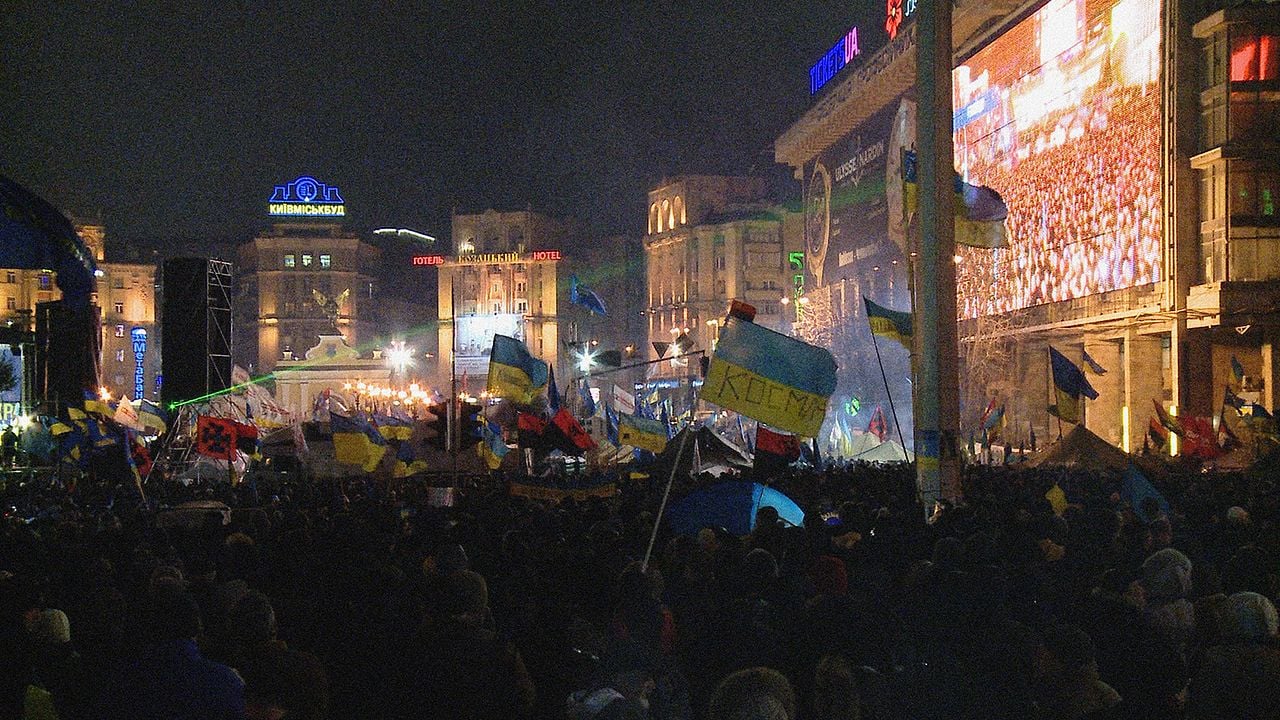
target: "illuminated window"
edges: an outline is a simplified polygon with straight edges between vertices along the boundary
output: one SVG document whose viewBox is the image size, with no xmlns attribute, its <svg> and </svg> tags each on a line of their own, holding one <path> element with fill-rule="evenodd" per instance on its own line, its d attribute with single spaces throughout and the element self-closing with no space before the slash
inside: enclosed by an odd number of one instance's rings
<svg viewBox="0 0 1280 720">
<path fill-rule="evenodd" d="M 284 267 L 289 268 L 294 268 L 296 265 L 296 256 L 293 254 L 285 254 L 284 257 Z"/>
<path fill-rule="evenodd" d="M 303 254 L 301 257 L 301 263 L 303 267 L 311 267 L 313 260 L 313 256 L 310 254 Z"/>
<path fill-rule="evenodd" d="M 673 209 L 674 221 L 678 221 L 681 226 L 687 224 L 687 219 L 684 202 L 681 196 L 677 196 L 674 202 Z"/>
<path fill-rule="evenodd" d="M 125 359 L 125 353 L 123 349 L 117 349 L 115 353 L 117 363 L 118 362 L 123 362 Z"/>
<path fill-rule="evenodd" d="M 330 269 L 332 264 L 331 255 L 327 254 L 320 254 L 319 257 L 319 266 L 323 269 Z"/>
<path fill-rule="evenodd" d="M 1232 82 L 1266 81 L 1280 79 L 1280 36 L 1272 35 L 1245 35 L 1231 38 L 1230 78 Z"/>
<path fill-rule="evenodd" d="M 124 337 L 125 333 L 125 326 L 122 324 L 116 324 L 114 332 L 115 337 Z"/>
<path fill-rule="evenodd" d="M 124 302 L 114 302 L 113 305 L 113 309 L 116 314 L 124 314 Z"/>
<path fill-rule="evenodd" d="M 6 307 L 8 310 L 12 310 L 16 309 L 16 298 L 12 297 L 6 297 Z"/>
<path fill-rule="evenodd" d="M 658 205 L 655 203 L 651 205 L 649 212 L 648 225 L 648 233 L 653 234 L 657 232 L 658 218 Z"/>
<path fill-rule="evenodd" d="M 671 217 L 671 210 L 670 201 L 664 199 L 661 204 L 661 208 L 659 216 L 658 231 L 662 232 L 664 228 L 669 229 L 673 228 L 673 224 L 669 218 Z"/>
<path fill-rule="evenodd" d="M 40 290 L 50 290 L 52 281 L 51 275 L 48 273 L 40 273 L 38 280 L 38 285 Z"/>
</svg>

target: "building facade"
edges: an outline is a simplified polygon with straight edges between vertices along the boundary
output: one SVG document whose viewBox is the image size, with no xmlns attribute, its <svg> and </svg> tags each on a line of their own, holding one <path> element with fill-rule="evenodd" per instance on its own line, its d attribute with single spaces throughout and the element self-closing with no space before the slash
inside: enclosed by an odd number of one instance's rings
<svg viewBox="0 0 1280 720">
<path fill-rule="evenodd" d="M 106 227 L 99 223 L 75 223 L 76 230 L 92 254 L 97 264 L 96 290 L 90 298 L 98 308 L 100 321 L 99 356 L 100 377 L 104 387 L 116 398 L 127 395 L 132 399 L 144 398 L 154 400 L 158 398 L 157 378 L 160 373 L 160 348 L 157 336 L 155 291 L 156 269 L 152 264 L 111 262 L 106 259 Z M 54 273 L 42 270 L 0 269 L 1 323 L 31 331 L 37 303 L 61 300 Z"/>
<path fill-rule="evenodd" d="M 647 358 L 654 360 L 696 350 L 709 351 L 731 301 L 738 299 L 757 307 L 757 323 L 781 332 L 789 332 L 794 319 L 792 253 L 802 251 L 799 216 L 767 203 L 764 179 L 748 177 L 684 176 L 663 183 L 649 192 L 647 233 L 643 242 L 646 273 L 647 305 L 642 311 L 647 320 Z M 689 363 L 677 357 L 674 362 L 652 364 L 649 379 L 680 378 L 690 375 Z"/>
<path fill-rule="evenodd" d="M 1155 402 L 1175 414 L 1213 417 L 1228 385 L 1255 393 L 1272 410 L 1280 384 L 1280 357 L 1274 356 L 1280 270 L 1273 199 L 1277 183 L 1277 21 L 1280 5 L 1248 4 L 1228 8 L 1184 0 L 956 2 L 953 21 L 952 128 L 956 171 L 968 182 L 995 188 L 1008 204 L 1007 248 L 959 248 L 956 252 L 962 432 L 973 431 L 985 406 L 1006 405 L 1006 444 L 1056 437 L 1060 425 L 1046 410 L 1054 402 L 1048 350 L 1053 347 L 1084 368 L 1085 353 L 1106 373 L 1088 372 L 1099 398 L 1085 405 L 1083 421 L 1090 430 L 1129 451 L 1141 448 Z M 806 298 L 836 327 L 866 328 L 861 295 L 898 310 L 913 307 L 913 267 L 919 246 L 903 175 L 904 152 L 915 148 L 915 3 L 889 2 L 889 14 L 864 17 L 809 74 L 813 106 L 775 142 L 775 154 L 803 182 Z M 865 372 L 864 358 L 874 339 L 864 330 L 844 344 L 813 327 L 803 333 L 833 349 L 842 370 L 835 403 L 875 395 L 882 379 Z M 900 347 L 884 359 L 890 388 L 898 398 L 910 397 L 911 359 Z M 1243 384 L 1233 379 L 1233 360 L 1246 371 Z"/>
<path fill-rule="evenodd" d="M 558 313 L 558 267 L 570 230 L 562 223 L 534 211 L 501 212 L 489 210 L 476 214 L 453 214 L 451 239 L 452 255 L 423 255 L 412 258 L 415 265 L 438 267 L 438 366 L 435 386 L 447 389 L 457 379 L 459 391 L 479 395 L 486 385 L 489 357 L 495 333 L 522 339 L 532 354 L 555 367 L 561 355 Z"/>
<path fill-rule="evenodd" d="M 378 295 L 375 279 L 381 251 L 333 221 L 298 221 L 280 222 L 238 249 L 239 306 L 236 352 L 237 362 L 256 375 L 271 372 L 279 361 L 303 357 L 308 350 L 318 344 L 320 336 L 334 333 L 335 328 L 352 348 L 368 351 L 377 340 L 373 319 Z"/>
</svg>

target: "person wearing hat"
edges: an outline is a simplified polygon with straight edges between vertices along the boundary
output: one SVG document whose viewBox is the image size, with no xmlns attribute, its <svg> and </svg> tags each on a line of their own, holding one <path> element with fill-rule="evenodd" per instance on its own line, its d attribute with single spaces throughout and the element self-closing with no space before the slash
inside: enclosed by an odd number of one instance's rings
<svg viewBox="0 0 1280 720">
<path fill-rule="evenodd" d="M 487 627 L 490 617 L 487 584 L 483 576 L 471 570 L 457 570 L 444 577 L 430 619 L 418 633 L 414 642 L 406 646 L 407 657 L 390 680 L 390 694 L 397 699 L 394 717 L 469 719 L 526 717 L 532 711 L 535 695 L 533 682 L 515 645 Z"/>
</svg>

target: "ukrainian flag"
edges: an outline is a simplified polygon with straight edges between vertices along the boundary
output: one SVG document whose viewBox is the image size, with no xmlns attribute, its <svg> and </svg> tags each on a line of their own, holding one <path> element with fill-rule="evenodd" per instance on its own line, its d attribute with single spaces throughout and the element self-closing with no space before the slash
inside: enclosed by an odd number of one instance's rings
<svg viewBox="0 0 1280 720">
<path fill-rule="evenodd" d="M 873 334 L 897 341 L 910 351 L 913 332 L 912 318 L 910 313 L 888 309 L 875 303 L 864 296 L 864 302 L 870 328 Z"/>
<path fill-rule="evenodd" d="M 487 389 L 491 394 L 522 404 L 530 404 L 533 398 L 548 382 L 548 367 L 545 362 L 532 356 L 521 340 L 502 335 L 495 335 L 489 364 Z"/>
<path fill-rule="evenodd" d="M 722 329 L 700 394 L 701 398 L 779 429 L 806 437 L 817 437 L 825 415 L 827 402 L 836 385 L 836 362 L 829 351 L 731 316 Z"/>
<path fill-rule="evenodd" d="M 488 467 L 492 470 L 498 469 L 509 450 L 502 438 L 501 429 L 496 423 L 490 422 L 482 426 L 482 438 L 476 445 L 477 453 L 485 460 Z"/>
<path fill-rule="evenodd" d="M 624 413 L 618 415 L 618 438 L 619 444 L 628 445 L 658 453 L 665 449 L 668 439 L 665 426 L 659 421 Z"/>
<path fill-rule="evenodd" d="M 396 440 L 405 441 L 411 438 L 413 430 L 412 423 L 407 420 L 384 414 L 376 414 L 374 418 L 378 432 L 387 440 Z"/>
<path fill-rule="evenodd" d="M 992 188 L 966 183 L 957 174 L 953 179 L 956 196 L 955 213 L 955 242 L 962 245 L 987 249 L 1003 248 L 1009 246 L 1004 223 L 1009 210 L 1002 197 Z M 903 151 L 904 212 L 910 215 L 917 211 L 919 202 L 918 159 L 915 151 Z"/>
<path fill-rule="evenodd" d="M 155 431 L 155 434 L 163 434 L 167 428 L 167 424 L 164 418 L 164 412 L 155 404 L 145 399 L 140 402 L 138 410 L 138 417 L 143 426 L 151 430 Z"/>
<path fill-rule="evenodd" d="M 100 399 L 96 394 L 89 390 L 85 390 L 83 407 L 85 411 L 97 414 L 104 417 L 113 417 L 114 412 L 109 403 Z"/>
<path fill-rule="evenodd" d="M 336 460 L 344 464 L 360 465 L 365 472 L 372 472 L 378 465 L 387 449 L 386 440 L 366 422 L 330 412 L 330 425 Z"/>
<path fill-rule="evenodd" d="M 403 442 L 397 451 L 396 462 L 393 472 L 394 478 L 404 478 L 426 471 L 429 467 L 425 460 L 418 458 L 411 443 Z"/>
</svg>

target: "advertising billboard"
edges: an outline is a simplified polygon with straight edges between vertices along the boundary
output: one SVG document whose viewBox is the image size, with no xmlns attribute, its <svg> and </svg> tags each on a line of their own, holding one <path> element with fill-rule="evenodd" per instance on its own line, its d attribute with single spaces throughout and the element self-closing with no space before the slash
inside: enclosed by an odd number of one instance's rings
<svg viewBox="0 0 1280 720">
<path fill-rule="evenodd" d="M 962 248 L 957 273 L 959 315 L 968 319 L 1152 283 L 1161 279 L 1160 112 L 1160 0 L 1052 0 L 957 67 L 953 72 L 954 142 L 957 169 L 969 183 L 991 186 L 1001 194 L 1010 209 L 1006 225 L 1010 247 L 998 251 Z"/>
<path fill-rule="evenodd" d="M 459 374 L 464 373 L 471 375 L 487 375 L 490 355 L 495 334 L 501 334 L 524 341 L 524 319 L 522 314 L 489 314 L 461 316 L 455 318 L 456 335 L 455 339 L 456 369 Z"/>
</svg>

